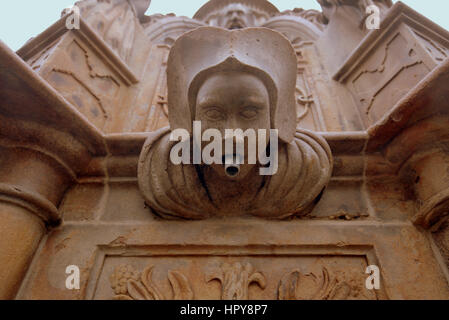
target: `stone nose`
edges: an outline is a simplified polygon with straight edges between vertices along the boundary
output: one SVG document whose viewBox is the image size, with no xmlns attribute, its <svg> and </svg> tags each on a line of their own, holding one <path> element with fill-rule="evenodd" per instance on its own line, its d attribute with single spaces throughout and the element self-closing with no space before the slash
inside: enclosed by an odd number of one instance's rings
<svg viewBox="0 0 449 320">
<path fill-rule="evenodd" d="M 231 115 L 228 116 L 225 123 L 224 124 L 224 129 L 233 130 L 240 129 L 241 127 L 241 123 L 237 117 L 231 114 Z"/>
</svg>

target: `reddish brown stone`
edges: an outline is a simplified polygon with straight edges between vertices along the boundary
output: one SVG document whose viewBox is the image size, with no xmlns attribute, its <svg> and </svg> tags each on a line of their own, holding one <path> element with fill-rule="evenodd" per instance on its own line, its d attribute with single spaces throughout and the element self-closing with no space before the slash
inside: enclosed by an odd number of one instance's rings
<svg viewBox="0 0 449 320">
<path fill-rule="evenodd" d="M 149 0 L 78 1 L 81 14 L 80 29 L 66 29 L 66 20 L 73 12 L 65 12 L 61 19 L 15 53 L 0 42 L 0 299 L 432 299 L 449 299 L 448 243 L 449 179 L 449 33 L 402 3 L 385 0 L 320 0 L 323 11 L 295 9 L 280 13 L 269 1 L 243 0 L 210 1 L 192 18 L 167 15 L 144 16 Z M 214 97 L 214 103 L 230 112 L 239 108 L 233 102 L 251 98 L 250 91 L 266 109 L 262 117 L 247 128 L 280 129 L 280 146 L 289 150 L 279 163 L 284 178 L 272 188 L 253 172 L 243 168 L 237 183 L 224 174 L 225 166 L 178 169 L 161 156 L 169 149 L 168 133 L 177 128 L 189 129 L 193 119 L 203 120 L 201 98 Z M 365 25 L 367 3 L 380 6 L 380 30 L 368 30 Z M 380 289 L 370 291 L 365 285 L 367 267 L 374 265 L 380 268 Z M 66 268 L 73 265 L 80 269 L 80 290 L 68 290 Z M 267 194 L 254 200 L 254 194 Z M 297 150 L 290 145 L 300 143 Z"/>
</svg>

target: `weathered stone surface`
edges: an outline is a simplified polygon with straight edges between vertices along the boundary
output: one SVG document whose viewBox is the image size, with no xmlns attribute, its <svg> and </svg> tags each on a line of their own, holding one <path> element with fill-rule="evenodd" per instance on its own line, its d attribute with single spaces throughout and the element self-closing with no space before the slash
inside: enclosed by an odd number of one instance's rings
<svg viewBox="0 0 449 320">
<path fill-rule="evenodd" d="M 449 59 L 449 33 L 403 4 L 384 0 L 320 0 L 323 11 L 297 9 L 281 12 L 267 1 L 245 0 L 208 1 L 193 18 L 156 14 L 145 16 L 150 0 L 78 1 L 81 12 L 80 29 L 66 29 L 67 11 L 56 23 L 15 53 L 0 42 L 0 299 L 287 299 L 449 299 L 448 225 L 449 195 Z M 224 165 L 176 165 L 167 158 L 172 144 L 168 135 L 178 127 L 192 131 L 192 120 L 202 120 L 203 128 L 279 129 L 279 172 L 268 179 L 254 173 L 259 166 L 240 167 L 238 179 L 230 178 Z M 376 4 L 380 10 L 380 30 L 367 30 L 365 8 Z M 80 268 L 80 290 L 66 289 L 66 267 L 73 264 Z M 380 267 L 380 290 L 368 290 L 365 285 L 369 265 Z M 259 102 L 262 116 L 242 121 L 240 108 L 252 107 Z M 208 107 L 221 107 L 213 124 L 207 115 Z"/>
</svg>

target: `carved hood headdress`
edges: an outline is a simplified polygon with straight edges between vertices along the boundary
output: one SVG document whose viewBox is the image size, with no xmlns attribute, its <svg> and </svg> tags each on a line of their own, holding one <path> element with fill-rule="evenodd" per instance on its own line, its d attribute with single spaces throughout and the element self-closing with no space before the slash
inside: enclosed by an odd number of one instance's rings
<svg viewBox="0 0 449 320">
<path fill-rule="evenodd" d="M 229 31 L 225 29 L 213 27 L 200 27 L 178 38 L 171 50 L 169 57 L 167 73 L 168 81 L 168 98 L 169 118 L 171 129 L 183 128 L 191 133 L 195 112 L 196 97 L 202 83 L 212 74 L 224 71 L 241 71 L 250 73 L 256 76 L 264 82 L 270 96 L 271 108 L 271 128 L 279 130 L 279 138 L 287 143 L 291 142 L 295 134 L 296 120 L 295 94 L 297 63 L 295 52 L 287 38 L 275 31 L 263 28 L 251 28 Z"/>
</svg>

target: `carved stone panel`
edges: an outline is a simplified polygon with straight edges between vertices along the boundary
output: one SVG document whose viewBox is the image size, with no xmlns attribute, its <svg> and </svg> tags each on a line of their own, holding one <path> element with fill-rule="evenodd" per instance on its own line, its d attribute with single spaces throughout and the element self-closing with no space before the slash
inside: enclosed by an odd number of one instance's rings
<svg viewBox="0 0 449 320">
<path fill-rule="evenodd" d="M 181 299 L 188 300 L 245 300 L 249 299 L 262 300 L 330 300 L 355 299 L 372 300 L 386 297 L 383 291 L 371 291 L 366 289 L 365 282 L 367 277 L 365 273 L 366 267 L 375 260 L 371 247 L 356 247 L 341 249 L 330 247 L 307 248 L 303 247 L 279 247 L 274 250 L 263 246 L 248 249 L 241 247 L 161 247 L 154 246 L 132 248 L 102 247 L 96 261 L 95 272 L 88 286 L 88 299 L 151 300 Z"/>
<path fill-rule="evenodd" d="M 49 47 L 43 51 L 40 58 L 31 59 L 30 64 L 52 86 L 95 126 L 100 130 L 109 131 L 113 126 L 116 119 L 116 114 L 119 110 L 122 102 L 126 95 L 127 81 L 120 76 L 114 66 L 108 65 L 100 52 L 96 50 L 89 42 L 73 33 L 66 33 L 59 42 L 56 49 Z M 45 52 L 51 53 L 50 57 L 45 60 Z"/>
<path fill-rule="evenodd" d="M 355 102 L 359 106 L 360 114 L 367 127 L 374 124 L 387 114 L 396 104 L 402 98 L 439 64 L 447 58 L 447 47 L 448 41 L 436 35 L 413 20 L 408 18 L 400 18 L 404 21 L 395 21 L 385 27 L 386 31 L 377 37 L 375 33 L 370 34 L 355 51 L 334 77 L 343 83 L 345 83 L 354 96 Z"/>
<path fill-rule="evenodd" d="M 314 76 L 311 72 L 311 68 L 309 58 L 313 55 L 314 47 L 314 43 L 309 41 L 301 42 L 293 46 L 297 57 L 298 67 L 297 79 L 295 91 L 297 115 L 297 122 L 300 127 L 310 130 L 317 131 L 325 131 L 325 125 L 319 100 L 317 91 L 314 85 Z"/>
</svg>

